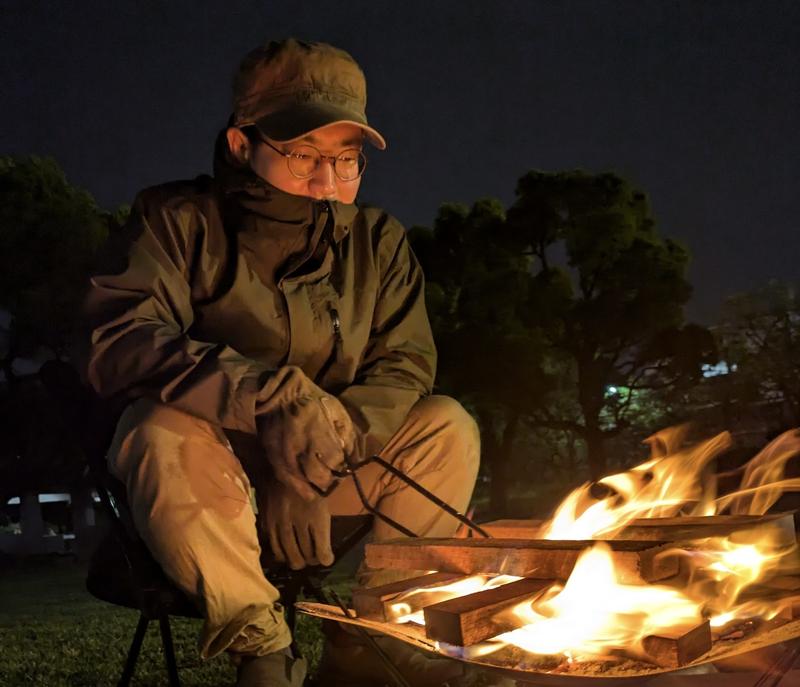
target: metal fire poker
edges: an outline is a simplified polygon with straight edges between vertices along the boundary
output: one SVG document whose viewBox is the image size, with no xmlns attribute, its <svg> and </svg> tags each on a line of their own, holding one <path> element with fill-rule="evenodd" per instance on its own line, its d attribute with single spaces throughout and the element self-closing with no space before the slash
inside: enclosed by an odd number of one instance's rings
<svg viewBox="0 0 800 687">
<path fill-rule="evenodd" d="M 357 474 L 358 470 L 370 464 L 378 464 L 386 471 L 395 476 L 435 505 L 456 519 L 472 531 L 486 538 L 490 539 L 491 535 L 465 515 L 461 513 L 387 461 L 376 454 L 360 462 L 348 462 L 343 470 L 330 470 L 336 478 L 330 486 L 323 490 L 315 484 L 304 474 L 306 480 L 315 492 L 321 496 L 326 497 L 334 490 L 340 480 L 346 477 L 352 477 L 360 499 L 366 511 L 408 537 L 419 538 L 418 534 L 379 511 L 370 504 L 367 498 Z"/>
</svg>

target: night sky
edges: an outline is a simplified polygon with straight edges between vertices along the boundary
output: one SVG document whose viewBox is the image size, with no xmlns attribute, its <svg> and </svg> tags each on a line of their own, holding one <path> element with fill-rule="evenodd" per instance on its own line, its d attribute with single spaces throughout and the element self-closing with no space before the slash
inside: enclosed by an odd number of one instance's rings
<svg viewBox="0 0 800 687">
<path fill-rule="evenodd" d="M 87 188 L 106 209 L 131 200 L 139 188 L 210 171 L 212 140 L 229 113 L 231 75 L 243 54 L 261 42 L 290 35 L 329 42 L 350 51 L 368 74 L 370 122 L 387 137 L 387 152 L 372 152 L 361 199 L 385 207 L 407 225 L 431 224 L 440 203 L 495 196 L 510 204 L 517 178 L 528 169 L 616 170 L 649 192 L 662 233 L 688 244 L 694 258 L 689 276 L 696 289 L 688 315 L 710 323 L 724 295 L 765 283 L 769 278 L 798 279 L 800 251 L 797 180 L 800 175 L 800 3 L 790 0 L 699 2 L 509 1 L 300 2 L 66 1 L 0 1 L 0 93 L 0 154 L 41 154 L 56 157 L 72 182 Z"/>
</svg>

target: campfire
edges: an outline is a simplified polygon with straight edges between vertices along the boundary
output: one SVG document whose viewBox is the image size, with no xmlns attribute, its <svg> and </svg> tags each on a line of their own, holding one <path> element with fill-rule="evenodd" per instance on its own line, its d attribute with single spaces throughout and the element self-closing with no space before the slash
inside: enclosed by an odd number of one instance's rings
<svg viewBox="0 0 800 687">
<path fill-rule="evenodd" d="M 714 459 L 731 445 L 728 433 L 687 448 L 685 428 L 674 428 L 650 437 L 651 459 L 630 470 L 579 487 L 567 496 L 548 521 L 504 520 L 481 525 L 491 538 L 447 539 L 405 539 L 367 545 L 366 562 L 370 568 L 398 570 L 407 580 L 353 592 L 353 612 L 310 603 L 300 605 L 302 611 L 365 626 L 454 658 L 511 670 L 516 675 L 543 673 L 581 676 L 634 677 L 713 661 L 800 636 L 800 570 L 793 513 L 767 513 L 785 490 L 800 490 L 800 479 L 784 478 L 786 462 L 800 452 L 800 431 L 791 431 L 777 438 L 742 468 L 738 489 L 720 494 L 720 478 L 709 470 Z"/>
</svg>

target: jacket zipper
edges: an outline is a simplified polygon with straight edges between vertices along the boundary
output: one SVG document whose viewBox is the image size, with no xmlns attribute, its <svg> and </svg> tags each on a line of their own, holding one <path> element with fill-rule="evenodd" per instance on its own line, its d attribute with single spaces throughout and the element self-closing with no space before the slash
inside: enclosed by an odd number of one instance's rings
<svg viewBox="0 0 800 687">
<path fill-rule="evenodd" d="M 334 335 L 337 346 L 341 344 L 343 340 L 341 332 L 341 321 L 339 315 L 338 310 L 329 305 L 329 312 L 331 319 L 332 327 Z"/>
</svg>

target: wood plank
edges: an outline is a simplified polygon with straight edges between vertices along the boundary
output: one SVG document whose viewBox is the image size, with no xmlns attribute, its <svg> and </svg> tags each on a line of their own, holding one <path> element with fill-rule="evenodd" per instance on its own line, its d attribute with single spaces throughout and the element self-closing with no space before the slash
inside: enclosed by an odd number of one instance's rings
<svg viewBox="0 0 800 687">
<path fill-rule="evenodd" d="M 499 587 L 462 596 L 438 603 L 424 608 L 425 626 L 426 637 L 458 646 L 468 646 L 521 626 L 520 620 L 511 613 L 510 608 L 528 599 L 532 599 L 552 585 L 556 580 L 523 579 Z"/>
<path fill-rule="evenodd" d="M 781 575 L 773 577 L 765 578 L 761 584 L 765 587 L 772 589 L 777 589 L 789 591 L 800 591 L 800 576 L 794 575 Z"/>
<path fill-rule="evenodd" d="M 702 656 L 711 649 L 712 641 L 709 621 L 706 621 L 696 626 L 685 630 L 678 629 L 661 634 L 644 637 L 642 644 L 646 660 L 665 668 L 679 668 Z"/>
<path fill-rule="evenodd" d="M 745 542 L 754 535 L 759 536 L 766 533 L 773 533 L 778 544 L 791 544 L 796 540 L 794 513 L 777 513 L 760 516 L 738 515 L 726 515 L 695 517 L 689 516 L 666 518 L 645 518 L 633 520 L 627 527 L 613 538 L 617 540 L 656 541 L 688 541 L 715 536 L 732 536 L 734 541 Z M 541 528 L 546 521 L 540 520 L 527 520 L 503 519 L 480 524 L 492 537 L 512 539 L 535 539 L 540 536 Z"/>
<path fill-rule="evenodd" d="M 785 590 L 772 588 L 758 584 L 750 586 L 741 593 L 737 600 L 737 605 L 743 603 L 753 603 L 762 604 L 772 610 L 779 609 L 775 619 L 784 621 L 788 621 L 800 619 L 800 590 Z"/>
<path fill-rule="evenodd" d="M 775 544 L 791 545 L 796 541 L 794 513 L 778 513 L 759 516 L 741 515 L 723 515 L 703 517 L 687 517 L 639 519 L 633 521 L 620 535 L 624 538 L 635 538 L 641 540 L 680 541 L 688 541 L 710 537 L 729 537 L 737 543 L 747 543 L 766 535 L 773 536 Z"/>
<path fill-rule="evenodd" d="M 786 621 L 800 619 L 800 594 L 794 593 L 789 593 L 779 598 L 775 602 L 780 609 L 776 617 Z"/>
<path fill-rule="evenodd" d="M 506 574 L 541 579 L 567 579 L 581 553 L 596 543 L 592 541 L 577 541 L 476 539 L 402 539 L 366 545 L 366 566 L 375 569 L 433 570 L 466 574 L 485 573 Z M 621 583 L 651 582 L 668 578 L 678 573 L 679 560 L 677 555 L 669 555 L 673 545 L 662 542 L 608 541 Z"/>
<path fill-rule="evenodd" d="M 539 538 L 540 529 L 545 520 L 507 519 L 501 519 L 480 524 L 481 528 L 493 537 L 501 539 L 535 539 Z"/>
<path fill-rule="evenodd" d="M 409 606 L 409 613 L 415 612 L 432 603 L 430 594 L 426 594 L 424 590 L 466 579 L 468 576 L 458 573 L 436 572 L 371 588 L 360 588 L 354 590 L 352 598 L 353 607 L 359 617 L 385 622 L 393 620 L 397 614 L 392 612 L 392 605 L 398 602 L 398 598 L 414 590 L 423 590 L 419 593 L 402 600 Z"/>
</svg>

